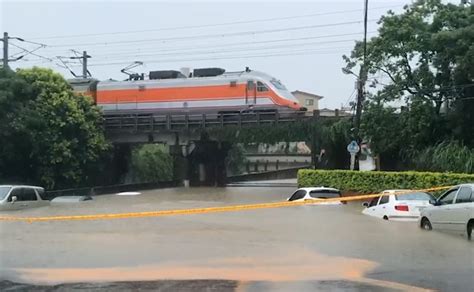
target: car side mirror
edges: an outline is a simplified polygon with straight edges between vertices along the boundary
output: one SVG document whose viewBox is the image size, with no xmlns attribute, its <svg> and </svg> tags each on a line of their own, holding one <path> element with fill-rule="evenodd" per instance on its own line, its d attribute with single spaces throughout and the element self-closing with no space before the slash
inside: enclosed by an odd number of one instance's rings
<svg viewBox="0 0 474 292">
<path fill-rule="evenodd" d="M 17 201 L 17 196 L 12 196 L 11 201 L 12 204 Z"/>
<path fill-rule="evenodd" d="M 441 205 L 439 201 L 432 199 L 428 201 L 430 202 L 429 203 L 432 205 L 437 206 Z"/>
<path fill-rule="evenodd" d="M 364 207 L 368 207 L 369 206 L 368 202 L 365 202 L 362 204 Z"/>
</svg>

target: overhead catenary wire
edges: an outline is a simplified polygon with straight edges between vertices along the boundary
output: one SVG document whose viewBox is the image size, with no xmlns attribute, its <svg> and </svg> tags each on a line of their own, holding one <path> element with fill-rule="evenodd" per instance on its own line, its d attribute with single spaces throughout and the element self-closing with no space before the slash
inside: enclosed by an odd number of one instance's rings
<svg viewBox="0 0 474 292">
<path fill-rule="evenodd" d="M 349 13 L 363 11 L 360 9 L 354 9 L 350 10 L 344 10 L 323 12 L 307 14 L 302 14 L 290 16 L 277 17 L 260 19 L 247 20 L 237 21 L 233 21 L 221 23 L 194 25 L 181 26 L 173 27 L 168 27 L 153 29 L 137 30 L 106 32 L 97 33 L 60 35 L 52 36 L 35 37 L 30 39 L 58 39 L 79 38 L 112 35 L 128 34 L 145 33 L 163 31 L 169 31 L 189 29 L 196 29 L 214 27 L 235 25 L 268 22 L 283 21 L 283 20 L 307 18 L 316 16 L 333 15 Z M 389 5 L 387 6 L 373 7 L 368 10 L 373 10 L 388 9 L 393 8 L 400 7 L 400 5 Z"/>
<path fill-rule="evenodd" d="M 107 56 L 138 52 L 142 53 L 150 52 L 154 52 L 158 50 L 161 52 L 174 51 L 187 51 L 199 49 L 209 49 L 210 47 L 209 43 L 200 46 L 195 44 L 193 46 L 177 47 L 176 46 L 170 47 L 166 47 L 153 45 L 152 47 L 145 47 L 141 46 L 138 48 L 134 47 L 129 49 L 124 48 L 123 50 L 110 50 L 110 48 L 98 48 L 94 49 L 94 56 Z M 221 44 L 212 44 L 212 48 L 221 48 L 237 46 L 248 45 L 267 44 L 285 42 L 302 41 L 306 40 L 331 38 L 335 38 L 345 36 L 363 35 L 363 32 L 358 32 L 356 33 L 330 34 L 323 35 L 309 36 L 293 38 L 282 38 L 266 40 L 256 41 L 249 41 L 237 42 Z M 52 48 L 52 50 L 47 48 L 48 52 L 64 52 L 64 49 L 60 50 Z M 371 31 L 368 33 L 374 33 L 377 31 Z M 102 52 L 100 51 L 105 50 Z"/>
<path fill-rule="evenodd" d="M 361 20 L 351 21 L 341 22 L 322 24 L 299 26 L 283 28 L 262 30 L 244 31 L 229 33 L 221 33 L 198 35 L 179 36 L 175 37 L 159 38 L 142 39 L 134 40 L 125 40 L 105 42 L 77 43 L 54 45 L 49 45 L 49 47 L 54 47 L 59 48 L 59 47 L 98 46 L 108 46 L 122 44 L 131 44 L 153 42 L 161 42 L 199 39 L 218 38 L 233 37 L 238 36 L 253 35 L 274 33 L 281 32 L 293 31 L 327 27 L 341 26 L 354 24 L 361 23 Z M 377 19 L 371 19 L 367 21 L 377 21 Z"/>
<path fill-rule="evenodd" d="M 304 55 L 322 55 L 341 54 L 345 51 L 333 51 L 335 50 L 327 51 L 314 51 L 308 50 L 308 51 L 289 53 L 263 54 L 257 55 L 243 55 L 241 56 L 237 55 L 217 57 L 207 57 L 188 59 L 175 59 L 153 60 L 144 60 L 144 67 L 148 64 L 166 63 L 181 62 L 197 62 L 204 61 L 221 60 L 244 59 L 262 58 L 271 57 L 301 56 Z M 89 64 L 88 67 L 101 66 L 121 66 L 129 64 L 130 62 L 137 61 L 136 59 L 127 59 L 122 62 L 117 62 Z M 21 61 L 25 63 L 45 64 L 50 62 L 40 59 L 26 59 Z M 81 67 L 81 64 L 77 63 L 69 66 L 71 67 Z M 56 64 L 63 69 L 65 66 Z"/>
<path fill-rule="evenodd" d="M 333 50 L 329 51 L 323 51 L 319 50 L 310 50 L 294 51 L 290 51 L 276 52 L 272 54 L 248 55 L 234 55 L 214 57 L 201 58 L 181 59 L 182 58 L 176 59 L 150 60 L 145 61 L 147 64 L 160 63 L 185 62 L 190 61 L 197 61 L 220 60 L 240 59 L 245 58 L 261 58 L 281 56 L 305 55 L 310 54 L 341 54 L 342 52 L 337 51 Z M 88 66 L 103 66 L 122 65 L 126 65 L 130 63 L 130 60 L 122 62 L 98 63 L 93 63 Z"/>
<path fill-rule="evenodd" d="M 226 56 L 210 57 L 204 57 L 188 59 L 176 59 L 148 60 L 144 60 L 144 65 L 148 64 L 159 63 L 166 63 L 186 61 L 196 61 L 219 60 L 235 59 L 250 58 L 273 57 L 283 56 L 300 55 L 334 54 L 342 54 L 344 51 L 335 51 L 335 49 L 349 49 L 345 47 L 338 47 L 336 48 L 331 48 L 330 52 L 327 48 L 320 48 L 317 50 L 290 51 L 276 52 L 272 54 L 246 55 L 236 55 L 234 54 Z M 114 62 L 94 63 L 88 65 L 90 66 L 105 66 L 122 65 L 126 65 L 135 60 L 131 59 L 122 59 L 121 58 L 122 62 Z M 41 62 L 41 59 L 37 59 L 35 60 L 25 60 L 25 62 Z M 71 67 L 76 67 L 81 66 L 79 63 L 75 65 L 71 65 Z"/>
<path fill-rule="evenodd" d="M 150 57 L 159 56 L 174 56 L 209 55 L 231 53 L 245 52 L 262 51 L 269 51 L 277 49 L 286 48 L 299 47 L 303 47 L 328 44 L 335 43 L 342 43 L 355 42 L 355 39 L 345 39 L 347 40 L 342 40 L 312 43 L 294 44 L 290 44 L 275 46 L 270 46 L 249 48 L 243 47 L 233 49 L 225 50 L 192 51 L 184 52 L 172 52 L 164 53 L 156 52 L 158 53 L 138 54 L 122 54 L 110 57 L 104 57 L 100 59 L 106 60 L 121 59 L 125 57 L 130 58 Z M 333 49 L 333 47 L 326 47 L 320 49 Z"/>
<path fill-rule="evenodd" d="M 345 33 L 347 34 L 326 35 L 307 37 L 294 38 L 278 39 L 261 41 L 245 42 L 238 42 L 228 44 L 216 45 L 212 45 L 212 49 L 217 48 L 224 48 L 238 46 L 246 45 L 246 46 L 250 45 L 267 44 L 285 42 L 292 42 L 297 41 L 317 39 L 332 38 L 336 37 L 345 36 L 357 35 L 360 33 Z M 152 51 L 147 50 L 143 51 L 139 49 L 131 51 L 131 50 L 115 52 L 110 52 L 103 54 L 93 54 L 96 56 L 110 56 L 123 55 L 133 53 L 141 53 L 156 52 L 157 50 L 160 52 L 170 52 L 168 51 L 176 52 L 183 51 L 187 52 L 191 52 L 198 49 L 208 49 L 211 47 L 208 45 L 204 46 L 185 47 L 169 48 L 158 48 Z M 294 43 L 295 46 L 300 45 L 304 45 L 308 43 Z M 320 42 L 323 43 L 330 43 L 329 41 L 327 42 Z M 341 40 L 337 40 L 333 42 L 338 42 Z M 370 32 L 372 33 L 376 31 Z"/>
<path fill-rule="evenodd" d="M 35 53 L 34 52 L 44 47 L 41 46 L 36 48 L 32 50 L 28 50 L 13 43 L 8 44 L 12 46 L 13 46 L 21 50 L 23 50 L 24 55 L 23 56 L 31 55 L 47 60 L 51 62 L 53 62 L 53 59 L 46 57 L 43 56 Z"/>
</svg>

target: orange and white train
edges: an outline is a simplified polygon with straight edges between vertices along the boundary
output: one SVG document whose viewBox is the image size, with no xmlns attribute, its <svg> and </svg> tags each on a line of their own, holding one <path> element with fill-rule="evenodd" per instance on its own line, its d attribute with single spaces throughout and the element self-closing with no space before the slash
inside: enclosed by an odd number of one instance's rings
<svg viewBox="0 0 474 292">
<path fill-rule="evenodd" d="M 93 97 L 96 103 L 103 111 L 105 115 L 116 114 L 143 113 L 216 113 L 241 112 L 249 110 L 258 111 L 285 111 L 292 110 L 296 111 L 303 110 L 298 101 L 279 80 L 262 72 L 247 70 L 240 72 L 226 72 L 222 69 L 216 68 L 206 68 L 202 69 L 195 69 L 194 73 L 186 76 L 178 71 L 150 71 L 149 80 L 143 80 L 143 76 L 137 80 L 117 81 L 99 81 L 91 79 L 72 80 L 71 84 L 75 90 L 85 92 Z"/>
</svg>

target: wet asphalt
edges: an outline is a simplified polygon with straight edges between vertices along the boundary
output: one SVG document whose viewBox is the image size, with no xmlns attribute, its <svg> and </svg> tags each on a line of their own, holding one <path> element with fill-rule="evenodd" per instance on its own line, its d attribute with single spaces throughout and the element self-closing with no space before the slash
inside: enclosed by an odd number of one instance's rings
<svg viewBox="0 0 474 292">
<path fill-rule="evenodd" d="M 33 223 L 0 221 L 0 291 L 128 291 L 132 290 L 155 291 L 424 291 L 429 289 L 444 291 L 472 291 L 474 286 L 474 243 L 461 235 L 421 231 L 415 223 L 384 221 L 362 215 L 360 202 L 341 206 L 302 206 L 221 213 L 107 220 L 42 222 Z M 103 195 L 89 201 L 72 204 L 57 204 L 35 209 L 1 213 L 2 216 L 42 216 L 134 212 L 193 208 L 281 201 L 288 197 L 295 187 L 273 187 L 264 186 L 216 188 L 181 188 L 147 191 L 138 196 Z"/>
</svg>

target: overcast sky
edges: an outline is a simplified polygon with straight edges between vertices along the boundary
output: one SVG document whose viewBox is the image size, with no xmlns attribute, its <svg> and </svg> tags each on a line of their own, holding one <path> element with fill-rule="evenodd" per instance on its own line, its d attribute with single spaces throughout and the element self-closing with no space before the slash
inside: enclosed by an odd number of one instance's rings
<svg viewBox="0 0 474 292">
<path fill-rule="evenodd" d="M 147 72 L 151 70 L 210 67 L 221 67 L 229 71 L 243 70 L 246 66 L 272 75 L 279 79 L 291 90 L 301 90 L 325 96 L 319 107 L 337 108 L 355 98 L 354 89 L 355 76 L 343 75 L 341 69 L 344 65 L 341 56 L 350 52 L 355 40 L 361 40 L 363 35 L 363 0 L 331 1 L 264 1 L 258 2 L 244 1 L 79 1 L 1 1 L 1 31 L 7 31 L 13 37 L 20 37 L 30 41 L 48 45 L 36 51 L 38 56 L 30 55 L 19 61 L 10 64 L 12 68 L 38 66 L 50 67 L 62 73 L 67 78 L 73 77 L 67 70 L 58 66 L 57 56 L 74 56 L 73 49 L 79 52 L 86 50 L 91 56 L 89 70 L 96 79 L 125 79 L 120 69 L 135 61 L 142 61 L 145 65 L 135 68 L 136 72 Z M 377 25 L 375 21 L 388 10 L 400 11 L 409 1 L 369 0 L 369 37 L 376 34 Z M 11 40 L 10 52 L 11 57 L 22 55 L 22 51 L 14 45 L 31 50 L 37 48 L 36 44 Z M 69 64 L 76 73 L 82 72 L 79 64 Z"/>
</svg>

